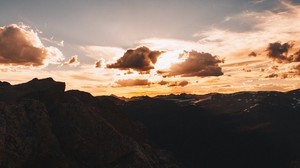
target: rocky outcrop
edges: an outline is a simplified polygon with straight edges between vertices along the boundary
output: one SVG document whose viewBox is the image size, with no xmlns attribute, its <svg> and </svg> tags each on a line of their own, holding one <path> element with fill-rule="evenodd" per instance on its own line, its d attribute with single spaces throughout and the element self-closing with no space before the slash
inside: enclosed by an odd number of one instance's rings
<svg viewBox="0 0 300 168">
<path fill-rule="evenodd" d="M 61 82 L 57 82 L 50 78 L 40 80 L 34 79 L 27 83 L 13 86 L 1 83 L 0 92 L 0 168 L 16 168 L 31 167 L 88 168 L 100 167 L 109 168 L 132 168 L 136 167 L 141 168 L 149 168 L 172 167 L 179 167 L 159 152 L 146 143 L 142 133 L 142 129 L 128 119 L 127 116 L 117 111 L 118 109 L 113 103 L 105 102 L 99 100 L 88 93 L 77 91 L 69 91 L 65 92 L 65 84 Z"/>
</svg>

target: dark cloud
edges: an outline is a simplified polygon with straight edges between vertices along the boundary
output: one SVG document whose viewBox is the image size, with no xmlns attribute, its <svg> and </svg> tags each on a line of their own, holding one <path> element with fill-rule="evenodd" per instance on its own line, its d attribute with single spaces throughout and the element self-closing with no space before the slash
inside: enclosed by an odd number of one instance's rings
<svg viewBox="0 0 300 168">
<path fill-rule="evenodd" d="M 102 68 L 103 66 L 103 60 L 99 60 L 95 62 L 95 68 Z"/>
<path fill-rule="evenodd" d="M 242 70 L 245 72 L 252 72 L 252 70 L 250 69 L 243 68 Z"/>
<path fill-rule="evenodd" d="M 182 81 L 177 85 L 183 87 L 188 85 L 190 83 L 187 81 Z"/>
<path fill-rule="evenodd" d="M 292 59 L 293 57 L 293 62 L 300 62 L 300 50 L 298 51 L 297 52 L 293 54 Z"/>
<path fill-rule="evenodd" d="M 179 82 L 175 82 L 168 85 L 168 87 L 174 87 L 179 86 L 183 87 L 188 85 L 190 83 L 187 81 L 183 81 Z"/>
<path fill-rule="evenodd" d="M 274 43 L 270 43 L 267 49 L 269 57 L 275 59 L 277 62 L 282 63 L 299 62 L 300 62 L 300 50 L 292 55 L 288 55 L 289 49 L 293 48 L 294 44 L 292 43 L 287 43 L 281 44 L 280 42 L 276 42 Z"/>
<path fill-rule="evenodd" d="M 252 52 L 247 55 L 250 57 L 256 57 L 257 55 L 257 53 L 256 52 Z"/>
<path fill-rule="evenodd" d="M 176 82 L 169 84 L 168 87 L 173 87 L 178 86 L 177 82 Z"/>
<path fill-rule="evenodd" d="M 4 27 L 0 27 L 0 64 L 12 65 L 35 66 L 40 66 L 45 64 L 45 60 L 52 56 L 52 54 L 56 54 L 60 51 L 55 48 L 47 48 L 43 46 L 38 37 L 36 33 L 32 30 L 25 26 L 19 26 L 15 24 Z"/>
<path fill-rule="evenodd" d="M 293 48 L 294 47 L 294 43 L 292 42 L 283 43 L 283 44 L 279 42 L 275 42 L 273 43 L 269 43 L 269 44 L 266 50 L 268 52 L 267 55 L 268 57 L 273 59 L 274 60 L 279 63 L 287 63 L 296 62 L 300 62 L 300 50 L 291 55 L 289 55 L 289 50 Z"/>
<path fill-rule="evenodd" d="M 269 75 L 264 78 L 276 78 L 280 75 L 273 73 Z"/>
<path fill-rule="evenodd" d="M 290 50 L 293 46 L 293 44 L 291 43 L 287 43 L 281 44 L 280 42 L 276 42 L 274 43 L 270 43 L 268 47 L 267 48 L 268 53 L 267 56 L 279 62 L 290 62 L 290 57 L 289 59 L 288 54 L 289 48 Z"/>
<path fill-rule="evenodd" d="M 73 56 L 69 59 L 68 63 L 70 64 L 74 64 L 73 63 L 77 62 L 77 56 Z"/>
<path fill-rule="evenodd" d="M 168 82 L 163 80 L 157 83 L 160 85 L 166 85 L 170 83 Z"/>
<path fill-rule="evenodd" d="M 107 68 L 115 68 L 123 70 L 130 70 L 130 69 L 141 72 L 142 73 L 148 72 L 155 67 L 154 66 L 154 65 L 157 61 L 158 55 L 159 57 L 162 52 L 158 51 L 151 51 L 149 48 L 145 47 L 140 47 L 134 50 L 131 49 L 126 51 L 126 53 L 115 63 L 107 65 Z"/>
<path fill-rule="evenodd" d="M 187 58 L 184 62 L 177 64 L 171 66 L 170 70 L 167 74 L 167 76 L 175 76 L 179 75 L 183 77 L 191 77 L 196 76 L 200 77 L 213 76 L 219 76 L 223 75 L 223 73 L 221 67 L 219 67 L 219 63 L 223 63 L 223 60 L 220 60 L 217 56 L 213 56 L 209 53 L 206 53 L 194 51 L 189 51 L 191 52 L 186 52 L 184 53 L 188 56 Z"/>
<path fill-rule="evenodd" d="M 65 61 L 65 65 L 67 65 L 76 66 L 80 64 L 79 60 L 78 62 L 78 57 L 79 56 L 76 55 L 72 56 L 66 63 Z"/>
<path fill-rule="evenodd" d="M 73 56 L 68 60 L 61 65 L 63 66 L 64 65 L 75 66 L 75 67 L 79 65 L 81 63 L 78 61 L 78 57 L 79 56 L 75 55 Z"/>
<path fill-rule="evenodd" d="M 148 85 L 148 87 L 151 83 L 146 79 L 123 79 L 125 80 L 120 80 L 115 83 L 122 87 L 137 86 L 143 86 Z"/>
</svg>

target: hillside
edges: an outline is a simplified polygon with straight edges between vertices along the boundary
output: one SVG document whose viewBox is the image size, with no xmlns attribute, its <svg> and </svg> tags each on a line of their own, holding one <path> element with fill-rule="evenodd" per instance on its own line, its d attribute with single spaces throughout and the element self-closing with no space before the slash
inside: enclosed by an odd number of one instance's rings
<svg viewBox="0 0 300 168">
<path fill-rule="evenodd" d="M 65 83 L 61 82 L 57 82 L 50 78 L 38 80 L 34 79 L 26 83 L 13 86 L 6 82 L 0 82 L 0 168 L 32 168 L 36 167 L 63 168 L 93 168 L 97 167 L 110 168 L 147 168 L 151 167 L 156 168 L 172 167 L 176 168 L 178 166 L 167 158 L 168 156 L 150 146 L 144 139 L 142 129 L 137 125 L 129 120 L 127 116 L 119 112 L 112 101 L 101 101 L 91 95 L 91 94 L 75 90 L 65 91 Z"/>
<path fill-rule="evenodd" d="M 263 168 L 270 167 L 274 168 L 295 167 L 299 167 L 300 155 L 300 90 L 296 90 L 285 93 L 279 92 L 242 92 L 231 94 L 224 94 L 190 95 L 186 94 L 159 96 L 153 98 L 147 97 L 136 98 L 121 106 L 122 111 L 130 116 L 130 118 L 138 122 L 142 123 L 147 131 L 147 137 L 156 145 L 160 148 L 168 150 L 174 153 L 177 159 L 183 163 L 187 167 L 218 168 L 216 167 L 247 168 Z"/>
</svg>

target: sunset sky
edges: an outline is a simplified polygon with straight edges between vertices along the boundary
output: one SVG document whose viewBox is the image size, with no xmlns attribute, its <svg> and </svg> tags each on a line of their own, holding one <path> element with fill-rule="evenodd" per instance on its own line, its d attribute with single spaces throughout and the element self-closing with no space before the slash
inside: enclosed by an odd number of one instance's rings
<svg viewBox="0 0 300 168">
<path fill-rule="evenodd" d="M 161 0 L 44 0 L 9 0 L 0 2 L 0 81 L 7 81 L 14 85 L 36 78 L 52 77 L 54 80 L 66 82 L 67 89 L 77 89 L 89 92 L 95 95 L 108 95 L 112 94 L 129 97 L 143 95 L 176 94 L 183 93 L 202 94 L 214 92 L 230 93 L 240 91 L 248 91 L 269 90 L 286 91 L 300 88 L 300 0 Z"/>
</svg>

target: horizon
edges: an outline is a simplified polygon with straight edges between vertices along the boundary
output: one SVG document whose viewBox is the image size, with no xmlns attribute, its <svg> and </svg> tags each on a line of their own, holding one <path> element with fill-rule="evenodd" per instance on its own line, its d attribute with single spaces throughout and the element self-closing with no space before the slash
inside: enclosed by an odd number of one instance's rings
<svg viewBox="0 0 300 168">
<path fill-rule="evenodd" d="M 292 92 L 298 90 L 300 90 L 300 88 L 298 88 L 296 89 L 284 91 L 269 90 L 251 91 L 246 91 L 228 92 L 213 92 L 202 94 L 184 93 L 185 92 L 178 93 L 174 93 L 155 95 L 141 95 L 128 97 L 124 96 L 114 95 L 116 94 L 104 95 L 94 95 L 93 93 L 87 92 L 94 96 L 98 97 L 105 96 L 116 97 L 119 99 L 123 99 L 121 98 L 128 99 L 137 98 L 141 97 L 145 97 L 154 98 L 159 96 L 163 96 L 176 95 L 174 96 L 187 95 L 204 96 L 214 94 L 221 94 L 225 95 L 229 94 L 246 93 L 264 92 L 278 92 L 283 93 Z M 36 79 L 39 80 L 51 79 L 55 81 L 53 82 L 62 82 L 66 84 L 66 82 L 62 81 L 55 80 L 55 79 L 51 77 L 48 77 L 44 78 L 34 78 L 28 81 L 25 81 L 20 83 L 12 84 L 7 82 L 13 86 L 17 85 L 21 85 L 27 83 Z M 65 91 L 77 90 L 80 91 L 86 92 L 86 91 L 75 89 L 65 89 Z M 8 81 L 0 81 L 0 83 L 2 82 L 6 82 Z"/>
<path fill-rule="evenodd" d="M 79 90 L 88 92 L 94 95 L 116 95 L 122 97 L 148 96 L 153 97 L 159 95 L 179 94 L 183 93 L 201 95 L 212 93 L 233 93 L 247 91 L 277 91 L 284 92 L 300 89 L 300 41 L 297 37 L 300 33 L 300 0 L 254 0 L 196 1 L 192 0 L 184 1 L 177 0 L 155 1 L 117 0 L 113 1 L 103 0 L 99 1 L 91 0 L 83 2 L 78 0 L 50 1 L 30 0 L 26 1 L 13 0 L 0 3 L 0 15 L 5 16 L 0 22 L 0 81 L 6 81 L 14 85 L 29 81 L 34 78 L 43 78 L 50 77 L 57 81 L 62 81 L 66 83 L 66 90 Z"/>
</svg>

